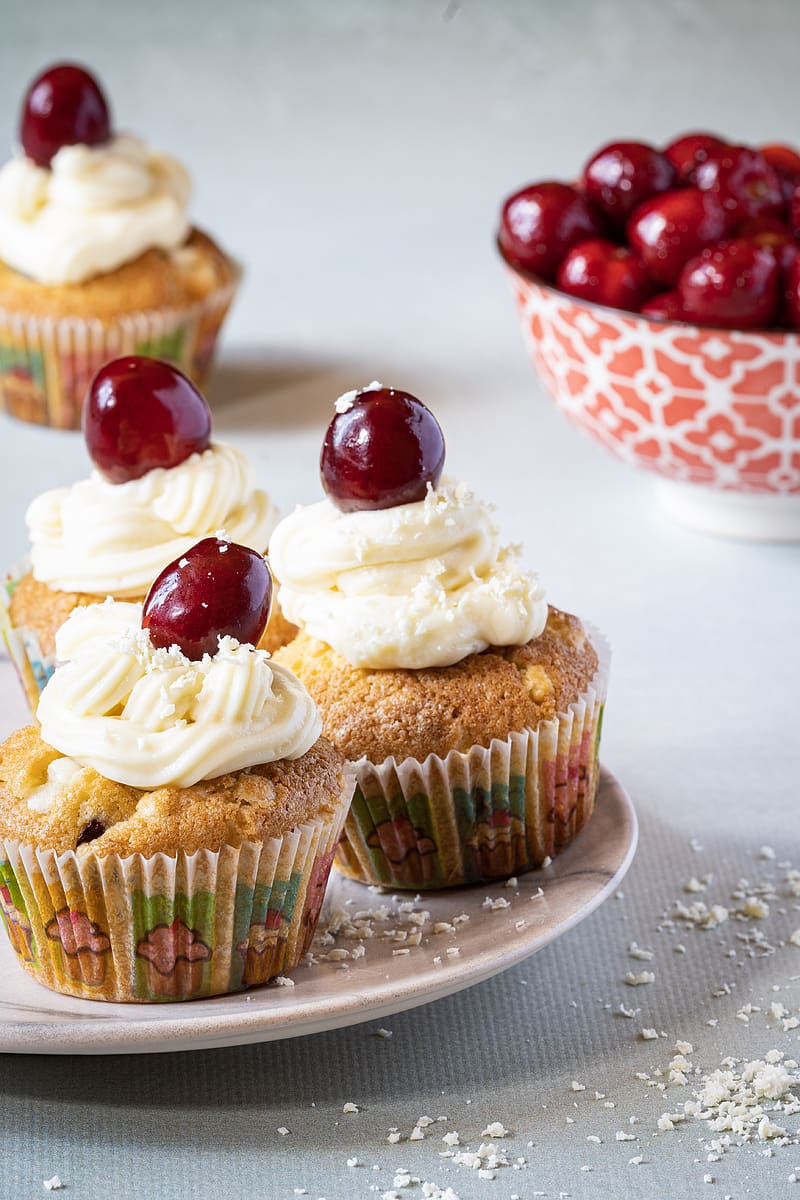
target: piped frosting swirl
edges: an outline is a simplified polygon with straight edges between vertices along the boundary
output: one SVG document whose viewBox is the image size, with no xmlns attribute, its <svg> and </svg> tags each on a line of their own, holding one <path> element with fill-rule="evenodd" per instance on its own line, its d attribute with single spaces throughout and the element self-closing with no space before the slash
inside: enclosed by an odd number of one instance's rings
<svg viewBox="0 0 800 1200">
<path fill-rule="evenodd" d="M 270 542 L 270 561 L 281 584 L 280 599 L 285 616 L 342 654 L 356 668 L 423 668 L 449 665 L 489 646 L 523 644 L 543 631 L 548 606 L 536 577 L 522 568 L 517 547 L 502 547 L 490 509 L 461 484 L 446 479 L 422 501 L 384 509 L 343 513 L 329 500 L 297 510 L 278 525 Z"/>
<path fill-rule="evenodd" d="M 147 632 L 141 629 L 141 605 L 108 601 L 74 610 L 56 637 L 57 657 L 63 661 L 44 688 L 37 711 L 43 740 L 82 767 L 91 767 L 113 781 L 148 790 L 164 786 L 188 787 L 200 781 L 263 763 L 300 757 L 317 741 L 322 727 L 316 707 L 302 684 L 289 670 L 269 661 L 268 654 L 230 638 L 220 638 L 218 652 L 199 661 L 188 660 L 177 647 L 154 649 Z"/>
<path fill-rule="evenodd" d="M 34 578 L 57 590 L 121 598 L 141 598 L 162 569 L 202 538 L 223 529 L 228 539 L 264 552 L 279 515 L 266 492 L 255 488 L 252 469 L 244 454 L 227 443 L 216 443 L 171 469 L 155 468 L 140 478 L 121 484 L 110 483 L 97 471 L 70 487 L 51 490 L 34 499 L 26 514 L 32 545 L 31 555 Z"/>
<path fill-rule="evenodd" d="M 107 143 L 91 146 L 79 144 L 62 147 L 55 155 L 49 167 L 40 167 L 21 153 L 0 168 L 0 258 L 16 270 L 45 285 L 79 284 L 97 274 L 110 272 L 153 248 L 172 250 L 183 244 L 189 233 L 188 206 L 191 189 L 188 173 L 174 158 L 154 151 L 138 137 L 129 134 L 113 136 Z"/>
</svg>

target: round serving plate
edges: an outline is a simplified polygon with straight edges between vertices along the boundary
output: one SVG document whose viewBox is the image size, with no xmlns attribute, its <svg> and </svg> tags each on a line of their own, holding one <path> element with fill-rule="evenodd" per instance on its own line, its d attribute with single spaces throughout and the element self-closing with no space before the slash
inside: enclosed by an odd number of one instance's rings
<svg viewBox="0 0 800 1200">
<path fill-rule="evenodd" d="M 631 801 L 613 774 L 602 768 L 595 815 L 573 844 L 547 868 L 520 876 L 518 880 L 423 894 L 390 895 L 332 874 L 320 925 L 325 930 L 336 913 L 363 913 L 376 935 L 363 942 L 341 935 L 318 938 L 312 963 L 294 969 L 291 986 L 270 986 L 228 996 L 186 1003 L 125 1005 L 79 1000 L 54 993 L 38 985 L 19 967 L 4 934 L 0 930 L 0 1053 L 103 1054 L 184 1051 L 295 1037 L 380 1018 L 445 997 L 510 968 L 571 929 L 611 895 L 630 866 L 637 840 L 637 820 Z"/>
</svg>

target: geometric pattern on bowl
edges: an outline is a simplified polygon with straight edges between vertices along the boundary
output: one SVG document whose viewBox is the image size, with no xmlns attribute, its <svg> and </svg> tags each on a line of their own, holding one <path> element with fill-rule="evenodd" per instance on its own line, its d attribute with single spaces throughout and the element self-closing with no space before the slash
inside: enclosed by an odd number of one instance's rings
<svg viewBox="0 0 800 1200">
<path fill-rule="evenodd" d="M 676 322 L 659 322 L 577 300 L 509 269 L 528 351 L 548 391 L 568 418 L 621 459 L 676 481 L 708 485 L 728 491 L 800 495 L 800 335 L 789 333 L 754 333 L 700 327 Z"/>
</svg>

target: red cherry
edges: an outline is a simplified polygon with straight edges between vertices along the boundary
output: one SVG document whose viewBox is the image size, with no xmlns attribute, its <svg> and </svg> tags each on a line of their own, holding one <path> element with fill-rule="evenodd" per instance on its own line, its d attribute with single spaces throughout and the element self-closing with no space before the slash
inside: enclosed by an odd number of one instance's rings
<svg viewBox="0 0 800 1200">
<path fill-rule="evenodd" d="M 194 453 L 201 453 L 210 446 L 211 418 L 205 399 L 185 375 L 169 363 L 143 356 L 130 356 L 110 361 L 98 371 L 91 384 L 83 412 L 83 431 L 88 451 L 94 464 L 109 482 L 117 484 L 140 478 L 155 467 L 170 468 L 179 465 Z"/>
<path fill-rule="evenodd" d="M 629 249 L 603 239 L 590 239 L 575 246 L 570 250 L 560 266 L 557 277 L 557 287 L 573 296 L 617 308 L 633 311 L 637 311 L 653 292 L 653 285 L 641 260 Z"/>
<path fill-rule="evenodd" d="M 761 153 L 768 163 L 778 171 L 783 170 L 800 176 L 800 154 L 793 148 L 785 144 L 767 144 L 759 148 Z"/>
<path fill-rule="evenodd" d="M 108 141 L 111 134 L 109 109 L 101 87 L 91 73 L 76 64 L 60 63 L 49 68 L 33 81 L 24 98 L 19 125 L 19 137 L 24 153 L 40 167 L 48 167 L 53 157 L 62 147 L 75 144 L 97 145 Z"/>
<path fill-rule="evenodd" d="M 737 231 L 737 238 L 746 238 L 771 251 L 775 256 L 781 270 L 786 271 L 796 255 L 798 247 L 787 224 L 778 217 L 765 215 L 744 223 Z"/>
<path fill-rule="evenodd" d="M 676 184 L 676 170 L 665 156 L 647 144 L 635 142 L 621 142 L 607 145 L 595 154 L 584 169 L 583 184 L 587 197 L 617 225 L 623 224 L 635 209 L 650 196 L 667 190 Z"/>
<path fill-rule="evenodd" d="M 663 193 L 644 202 L 634 213 L 627 226 L 627 238 L 643 260 L 651 277 L 660 284 L 667 286 L 674 285 L 685 263 L 704 248 L 717 242 L 731 231 L 731 221 L 716 196 L 693 187 L 687 187 Z"/>
<path fill-rule="evenodd" d="M 686 317 L 678 293 L 674 291 L 667 291 L 656 294 L 641 307 L 641 314 L 655 320 L 681 320 L 685 321 Z"/>
<path fill-rule="evenodd" d="M 445 456 L 444 436 L 437 420 L 423 403 L 409 393 L 391 388 L 375 387 L 353 394 L 337 406 L 338 410 L 327 430 L 321 452 L 320 467 L 323 487 L 338 508 L 346 512 L 387 508 L 424 500 L 429 482 L 435 489 L 442 474 Z"/>
<path fill-rule="evenodd" d="M 793 189 L 788 204 L 788 224 L 795 238 L 800 238 L 800 180 Z"/>
<path fill-rule="evenodd" d="M 780 180 L 784 201 L 788 203 L 796 186 L 800 183 L 800 154 L 790 146 L 783 144 L 771 144 L 760 147 L 761 152 L 767 162 L 774 168 Z"/>
<path fill-rule="evenodd" d="M 211 537 L 202 540 L 162 571 L 151 586 L 143 606 L 142 628 L 149 631 L 152 644 L 158 648 L 168 648 L 176 644 L 187 658 L 198 661 L 206 654 L 212 655 L 217 651 L 219 637 L 230 636 L 242 643 L 257 645 L 268 622 L 272 597 L 272 583 L 270 571 L 263 556 L 254 550 L 238 544 Z"/>
<path fill-rule="evenodd" d="M 602 233 L 600 220 L 577 190 L 561 182 L 544 182 L 527 186 L 507 199 L 502 209 L 498 238 L 501 250 L 511 263 L 548 280 L 552 280 L 559 262 L 570 247 L 579 241 Z"/>
<path fill-rule="evenodd" d="M 784 311 L 788 324 L 796 330 L 800 330 L 800 255 L 795 255 L 794 259 L 789 266 L 786 273 L 784 291 Z"/>
<path fill-rule="evenodd" d="M 697 132 L 684 135 L 670 143 L 664 150 L 665 157 L 672 163 L 676 170 L 680 181 L 684 183 L 693 183 L 696 166 L 707 159 L 709 155 L 724 148 L 727 143 L 716 136 L 705 132 Z"/>
<path fill-rule="evenodd" d="M 738 329 L 760 328 L 769 325 L 777 310 L 779 270 L 774 253 L 748 239 L 736 239 L 705 250 L 686 264 L 679 279 L 678 292 L 687 318 L 702 324 Z"/>
<path fill-rule="evenodd" d="M 741 146 L 729 146 L 712 154 L 696 168 L 695 177 L 696 185 L 702 190 L 714 193 L 728 212 L 737 222 L 763 215 L 781 215 L 784 203 L 780 179 L 776 171 L 759 151 Z"/>
</svg>

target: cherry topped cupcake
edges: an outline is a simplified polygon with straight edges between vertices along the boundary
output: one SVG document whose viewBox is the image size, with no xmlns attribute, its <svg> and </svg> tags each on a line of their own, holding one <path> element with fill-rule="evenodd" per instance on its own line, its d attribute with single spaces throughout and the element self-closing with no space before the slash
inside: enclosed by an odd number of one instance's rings
<svg viewBox="0 0 800 1200">
<path fill-rule="evenodd" d="M 211 537 L 165 569 L 142 604 L 112 601 L 76 609 L 58 633 L 59 666 L 42 694 L 38 712 L 42 727 L 21 729 L 0 746 L 0 885 L 5 889 L 2 913 L 21 963 L 39 982 L 66 994 L 119 1001 L 179 1000 L 236 991 L 292 969 L 311 940 L 354 781 L 342 755 L 323 736 L 315 704 L 299 680 L 255 647 L 268 618 L 272 588 L 269 570 L 261 554 L 238 544 Z"/>
<path fill-rule="evenodd" d="M 73 63 L 58 63 L 31 82 L 20 109 L 17 153 L 0 171 L 0 406 L 23 420 L 77 429 L 82 401 L 91 376 L 103 362 L 122 353 L 154 353 L 170 359 L 200 381 L 207 372 L 218 333 L 238 283 L 239 267 L 206 235 L 192 226 L 188 214 L 191 186 L 187 172 L 177 160 L 152 148 L 136 134 L 116 132 L 105 93 L 92 73 Z"/>
<path fill-rule="evenodd" d="M 306 684 L 320 709 L 325 733 L 357 765 L 358 787 L 337 862 L 347 874 L 391 887 L 440 887 L 509 875 L 536 867 L 568 843 L 591 815 L 597 779 L 597 746 L 609 655 L 604 639 L 575 618 L 548 606 L 538 579 L 523 567 L 517 548 L 502 546 L 492 512 L 461 483 L 443 477 L 445 450 L 442 432 L 431 412 L 412 395 L 376 384 L 340 398 L 324 441 L 320 466 L 327 499 L 295 512 L 279 524 L 271 539 L 271 560 L 280 579 L 281 607 L 302 632 L 275 655 Z"/>
<path fill-rule="evenodd" d="M 256 488 L 250 464 L 238 448 L 213 440 L 211 415 L 202 394 L 176 367 L 158 360 L 133 356 L 107 363 L 92 381 L 84 413 L 84 436 L 93 467 L 89 477 L 69 487 L 53 489 L 37 497 L 26 512 L 31 541 L 31 569 L 8 582 L 9 597 L 4 631 L 33 707 L 55 664 L 55 632 L 75 607 L 107 598 L 142 600 L 159 572 L 200 538 L 224 529 L 227 536 L 264 553 L 279 514 L 266 492 Z M 294 632 L 275 612 L 263 648 L 272 649 Z"/>
</svg>

